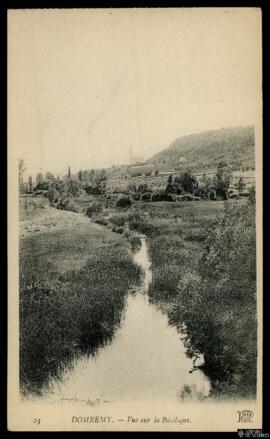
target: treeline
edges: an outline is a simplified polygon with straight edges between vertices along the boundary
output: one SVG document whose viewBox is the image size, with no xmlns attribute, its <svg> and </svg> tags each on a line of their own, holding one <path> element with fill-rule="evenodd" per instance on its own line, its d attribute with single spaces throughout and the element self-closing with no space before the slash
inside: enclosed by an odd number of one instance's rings
<svg viewBox="0 0 270 439">
<path fill-rule="evenodd" d="M 130 183 L 126 189 L 122 189 L 120 196 L 118 191 L 112 191 L 107 186 L 108 175 L 106 169 L 96 170 L 81 170 L 75 174 L 71 174 L 71 170 L 69 166 L 66 176 L 60 178 L 59 176 L 55 177 L 50 171 L 45 174 L 37 173 L 34 184 L 31 175 L 28 180 L 28 184 L 23 183 L 22 173 L 24 172 L 23 160 L 19 169 L 20 181 L 20 192 L 36 195 L 42 195 L 48 198 L 51 204 L 57 208 L 67 210 L 76 210 L 73 200 L 74 197 L 78 197 L 85 192 L 90 195 L 106 195 L 106 197 L 111 199 L 115 196 L 113 192 L 117 192 L 115 203 L 115 207 L 124 208 L 130 207 L 134 202 L 141 201 L 145 202 L 174 201 L 188 201 L 204 199 L 219 200 L 226 200 L 229 198 L 235 198 L 239 196 L 248 196 L 250 191 L 245 191 L 245 183 L 241 176 L 232 189 L 232 182 L 233 176 L 231 168 L 223 161 L 218 164 L 216 173 L 213 178 L 210 177 L 205 174 L 199 179 L 187 168 L 181 171 L 178 176 L 169 175 L 168 179 L 164 186 L 156 186 L 154 182 L 149 184 L 145 183 L 136 184 Z"/>
<path fill-rule="evenodd" d="M 225 200 L 242 195 L 248 196 L 248 192 L 244 192 L 245 186 L 243 178 L 241 176 L 234 185 L 233 189 L 231 188 L 233 176 L 231 168 L 227 164 L 226 162 L 220 162 L 217 167 L 217 171 L 213 178 L 209 177 L 205 173 L 200 180 L 188 169 L 184 170 L 177 176 L 169 175 L 168 179 L 164 188 L 159 188 L 143 183 L 138 185 L 134 184 L 129 184 L 127 194 L 131 195 L 131 198 L 136 201 L 167 201 L 204 199 L 219 200 Z"/>
<path fill-rule="evenodd" d="M 205 173 L 199 181 L 196 176 L 192 174 L 191 170 L 182 171 L 179 176 L 173 177 L 171 174 L 168 179 L 168 183 L 166 189 L 166 193 L 173 193 L 177 194 L 188 193 L 203 198 L 208 198 L 214 200 L 225 200 L 237 192 L 241 193 L 245 188 L 243 177 L 240 177 L 234 186 L 234 190 L 229 190 L 232 182 L 233 176 L 231 168 L 222 160 L 217 167 L 216 173 L 213 178 L 209 177 Z"/>
<path fill-rule="evenodd" d="M 84 191 L 89 194 L 98 195 L 106 193 L 107 177 L 106 169 L 96 170 L 81 170 L 77 173 L 72 175 L 70 167 L 68 167 L 68 172 L 64 177 L 60 178 L 59 176 L 55 177 L 53 173 L 49 172 L 36 174 L 35 183 L 30 175 L 27 183 L 24 184 L 22 174 L 25 170 L 22 159 L 19 164 L 19 187 L 20 193 L 26 193 L 36 195 L 42 195 L 46 197 L 50 200 L 51 204 L 60 209 L 73 210 L 72 203 L 72 197 L 78 197 Z"/>
</svg>

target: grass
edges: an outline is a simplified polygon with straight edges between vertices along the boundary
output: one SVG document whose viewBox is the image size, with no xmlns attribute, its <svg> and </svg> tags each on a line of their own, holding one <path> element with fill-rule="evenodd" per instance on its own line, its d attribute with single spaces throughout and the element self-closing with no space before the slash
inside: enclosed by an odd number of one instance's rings
<svg viewBox="0 0 270 439">
<path fill-rule="evenodd" d="M 124 212 L 114 213 L 111 222 L 124 226 L 127 222 L 131 231 L 146 234 L 152 265 L 152 282 L 148 291 L 151 301 L 160 305 L 168 312 L 170 323 L 178 329 L 184 337 L 187 354 L 195 359 L 197 354 L 203 354 L 205 361 L 203 368 L 212 383 L 212 395 L 216 397 L 254 397 L 256 390 L 256 276 L 254 272 L 256 268 L 254 241 L 254 221 L 252 209 L 245 199 L 225 203 L 212 201 L 171 203 L 139 203 Z"/>
<path fill-rule="evenodd" d="M 126 293 L 131 285 L 140 280 L 140 269 L 133 262 L 131 251 L 126 240 L 111 231 L 90 222 L 90 220 L 72 212 L 56 211 L 52 209 L 57 219 L 58 228 L 55 232 L 52 226 L 45 227 L 48 215 L 48 211 L 34 220 L 39 227 L 39 232 L 31 233 L 21 239 L 20 246 L 20 381 L 23 394 L 33 393 L 38 394 L 42 393 L 52 376 L 56 378 L 69 363 L 73 357 L 81 352 L 92 354 L 111 338 L 120 321 Z"/>
<path fill-rule="evenodd" d="M 33 226 L 28 234 L 24 227 L 32 221 L 23 221 L 23 238 L 21 244 L 21 380 L 23 388 L 37 392 L 48 382 L 50 375 L 57 375 L 73 355 L 83 351 L 91 355 L 112 336 L 119 323 L 127 289 L 139 280 L 140 270 L 133 263 L 128 248 L 136 249 L 139 245 L 138 234 L 146 234 L 153 274 L 149 290 L 150 301 L 165 307 L 172 324 L 184 335 L 187 354 L 194 358 L 198 353 L 204 354 L 205 361 L 204 368 L 212 383 L 213 395 L 253 396 L 256 385 L 256 301 L 254 297 L 255 267 L 254 230 L 254 220 L 247 208 L 247 200 L 242 199 L 225 203 L 220 201 L 142 202 L 135 203 L 129 209 L 116 209 L 114 198 L 84 196 L 76 201 L 78 210 L 84 211 L 87 206 L 95 201 L 102 203 L 103 210 L 93 220 L 108 227 L 102 227 L 87 218 L 72 212 L 54 211 L 56 226 L 50 226 L 54 221 L 52 216 L 46 222 L 41 213 L 34 213 Z"/>
<path fill-rule="evenodd" d="M 130 209 L 119 213 L 114 212 L 110 217 L 110 221 L 114 224 L 125 225 L 123 224 L 128 223 L 130 229 L 137 232 L 145 234 L 148 239 L 149 249 L 151 257 L 153 274 L 153 278 L 149 293 L 153 300 L 162 298 L 167 299 L 177 294 L 177 286 L 183 273 L 191 266 L 196 266 L 202 254 L 203 248 L 203 243 L 207 236 L 208 230 L 210 230 L 219 218 L 223 217 L 224 209 L 224 202 L 205 201 L 200 203 L 196 202 L 188 201 L 178 203 L 163 202 L 149 203 L 138 203 Z"/>
</svg>

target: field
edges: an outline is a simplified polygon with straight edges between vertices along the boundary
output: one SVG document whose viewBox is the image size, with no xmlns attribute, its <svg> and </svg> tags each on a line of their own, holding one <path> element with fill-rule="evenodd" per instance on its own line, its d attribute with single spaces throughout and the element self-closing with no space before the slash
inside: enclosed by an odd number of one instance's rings
<svg viewBox="0 0 270 439">
<path fill-rule="evenodd" d="M 121 238 L 109 230 L 105 229 L 98 225 L 90 222 L 88 218 L 73 212 L 62 211 L 49 207 L 45 210 L 38 210 L 33 212 L 24 220 L 20 221 L 20 231 L 21 241 L 20 250 L 22 261 L 27 260 L 31 257 L 38 258 L 38 263 L 47 265 L 51 264 L 51 270 L 56 273 L 63 273 L 72 269 L 80 269 L 91 255 L 105 247 L 113 243 L 116 245 L 121 242 Z"/>
<path fill-rule="evenodd" d="M 89 219 L 73 212 L 60 211 L 50 207 L 46 209 L 33 211 L 31 216 L 20 222 L 21 235 L 20 244 L 20 378 L 22 392 L 38 394 L 45 388 L 51 377 L 57 376 L 66 365 L 82 350 L 93 352 L 112 336 L 120 320 L 125 294 L 129 286 L 140 280 L 140 270 L 134 265 L 127 240 L 107 229 L 92 223 Z"/>
<path fill-rule="evenodd" d="M 162 188 L 166 183 L 169 175 L 179 176 L 181 170 L 170 169 L 172 170 L 161 171 L 158 175 L 154 176 L 136 176 L 132 177 L 128 176 L 128 171 L 127 174 L 128 178 L 108 178 L 108 187 L 111 192 L 115 190 L 120 192 L 127 189 L 129 184 L 134 184 L 138 185 L 144 183 L 145 183 L 149 186 Z M 255 185 L 255 170 L 244 171 L 240 170 L 241 169 L 233 171 L 233 176 L 230 188 L 234 188 L 234 184 L 242 177 L 247 189 Z M 212 179 L 216 172 L 216 168 L 211 168 L 209 169 L 197 169 L 193 171 L 193 175 L 195 175 L 199 181 L 204 174 Z"/>
</svg>

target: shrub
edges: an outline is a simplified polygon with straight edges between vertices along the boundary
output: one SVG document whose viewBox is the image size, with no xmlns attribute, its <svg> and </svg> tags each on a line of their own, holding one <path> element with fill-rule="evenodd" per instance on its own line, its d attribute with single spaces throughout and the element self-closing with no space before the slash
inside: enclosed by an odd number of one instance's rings
<svg viewBox="0 0 270 439">
<path fill-rule="evenodd" d="M 104 218 L 100 217 L 98 217 L 94 219 L 94 222 L 101 225 L 106 226 L 108 225 L 108 221 Z"/>
<path fill-rule="evenodd" d="M 116 207 L 123 208 L 129 208 L 131 206 L 132 202 L 129 196 L 123 196 L 119 198 L 116 203 Z"/>
<path fill-rule="evenodd" d="M 179 265 L 169 264 L 162 264 L 162 270 L 158 269 L 159 270 L 153 270 L 153 276 L 150 290 L 153 292 L 156 290 L 160 293 L 160 292 L 167 293 L 168 296 L 177 295 L 177 286 L 179 281 L 180 273 L 179 271 L 180 269 Z"/>
<path fill-rule="evenodd" d="M 157 191 L 153 193 L 151 197 L 151 201 L 154 202 L 164 201 L 168 201 L 170 202 L 175 200 L 171 194 L 168 194 L 163 191 Z"/>
<path fill-rule="evenodd" d="M 87 207 L 86 211 L 86 215 L 91 218 L 95 215 L 102 213 L 103 209 L 103 207 L 102 203 L 98 202 L 94 202 L 88 207 Z"/>
<path fill-rule="evenodd" d="M 48 193 L 48 191 L 40 190 L 36 190 L 33 194 L 33 196 L 37 196 L 44 195 L 44 192 Z"/>
<path fill-rule="evenodd" d="M 124 215 L 118 214 L 114 214 L 116 215 L 112 215 L 109 219 L 109 220 L 113 225 L 118 226 L 124 226 L 126 222 L 126 217 Z"/>
<path fill-rule="evenodd" d="M 227 393 L 243 397 L 253 397 L 256 393 L 256 273 L 255 209 L 249 201 L 240 207 L 231 202 L 225 204 L 225 215 L 209 233 L 205 242 L 205 250 L 200 262 L 198 272 L 194 272 L 189 269 L 182 275 L 178 287 L 178 295 L 170 315 L 170 323 L 176 326 L 185 336 L 185 345 L 190 356 L 195 356 L 199 353 L 204 355 L 204 361 L 203 369 L 211 378 L 213 394 Z"/>
<path fill-rule="evenodd" d="M 192 194 L 185 193 L 187 194 L 180 195 L 179 198 L 180 201 L 191 201 L 195 198 L 192 196 Z"/>
<path fill-rule="evenodd" d="M 209 194 L 209 196 L 210 200 L 216 200 L 216 191 L 215 190 L 211 190 Z"/>
<path fill-rule="evenodd" d="M 169 184 L 168 184 L 166 189 L 166 193 L 179 194 L 180 194 L 184 191 L 183 190 L 182 186 L 178 183 L 174 183 L 176 182 Z"/>
<path fill-rule="evenodd" d="M 152 193 L 150 192 L 146 192 L 141 195 L 141 200 L 144 201 L 150 201 L 151 199 Z"/>
<path fill-rule="evenodd" d="M 203 230 L 197 229 L 198 230 L 193 230 L 188 233 L 185 238 L 188 241 L 199 241 L 197 242 L 203 241 L 205 240 L 207 236 L 205 232 Z"/>
<path fill-rule="evenodd" d="M 135 201 L 139 201 L 141 197 L 141 194 L 139 193 L 134 192 L 133 194 L 132 192 L 132 199 Z"/>
<path fill-rule="evenodd" d="M 192 193 L 196 190 L 198 186 L 198 182 L 197 178 L 193 175 L 192 174 L 190 170 L 186 170 L 188 171 L 181 172 L 180 176 L 175 178 L 174 183 L 175 183 L 179 184 L 183 191 Z"/>
<path fill-rule="evenodd" d="M 138 250 L 141 246 L 141 240 L 138 234 L 137 233 L 130 230 L 126 230 L 123 234 L 123 238 L 124 237 L 130 242 L 132 250 L 134 251 Z"/>
<path fill-rule="evenodd" d="M 77 210 L 74 204 L 71 199 L 67 198 L 62 198 L 64 199 L 61 199 L 57 202 L 56 207 L 61 210 L 71 211 L 73 212 L 77 212 Z"/>
<path fill-rule="evenodd" d="M 160 232 L 157 227 L 156 227 L 147 220 L 141 219 L 133 219 L 128 222 L 129 226 L 131 230 L 135 230 L 141 233 L 151 237 L 156 236 L 160 234 Z"/>
<path fill-rule="evenodd" d="M 122 227 L 115 227 L 115 225 L 112 229 L 113 232 L 121 234 L 124 232 L 124 228 Z"/>
</svg>

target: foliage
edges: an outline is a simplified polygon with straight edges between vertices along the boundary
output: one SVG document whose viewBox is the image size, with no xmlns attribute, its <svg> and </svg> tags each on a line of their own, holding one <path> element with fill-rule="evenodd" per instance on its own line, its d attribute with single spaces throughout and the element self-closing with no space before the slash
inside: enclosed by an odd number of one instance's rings
<svg viewBox="0 0 270 439">
<path fill-rule="evenodd" d="M 131 206 L 132 202 L 130 197 L 128 196 L 122 196 L 117 200 L 116 205 L 116 207 L 123 208 L 129 208 Z"/>
<path fill-rule="evenodd" d="M 183 191 L 183 187 L 177 182 L 175 181 L 172 183 L 167 184 L 166 189 L 166 193 L 179 194 L 181 194 Z"/>
<path fill-rule="evenodd" d="M 244 182 L 244 180 L 242 176 L 241 176 L 235 185 L 235 187 L 239 192 L 243 191 L 246 185 Z"/>
<path fill-rule="evenodd" d="M 153 193 L 151 197 L 151 201 L 153 202 L 164 201 L 174 201 L 174 199 L 171 194 L 164 192 L 166 191 L 160 190 L 153 192 Z"/>
<path fill-rule="evenodd" d="M 141 200 L 144 201 L 151 201 L 151 199 L 152 193 L 150 192 L 146 192 L 141 195 Z"/>
<path fill-rule="evenodd" d="M 203 198 L 210 198 L 210 194 L 213 189 L 213 180 L 209 177 L 204 174 L 199 182 L 197 189 L 194 191 L 194 195 L 199 196 Z"/>
<path fill-rule="evenodd" d="M 209 235 L 205 243 L 205 250 L 200 263 L 198 272 L 188 268 L 183 274 L 178 285 L 178 295 L 174 306 L 170 314 L 170 322 L 185 334 L 185 344 L 190 355 L 204 354 L 204 368 L 211 378 L 214 393 L 230 392 L 239 396 L 254 396 L 256 389 L 256 278 L 255 211 L 252 203 L 248 202 L 239 207 L 231 203 L 225 205 L 225 213 L 223 217 Z"/>
<path fill-rule="evenodd" d="M 63 210 L 77 212 L 77 210 L 72 200 L 68 197 L 64 198 L 62 198 L 57 202 L 56 207 L 61 210 Z"/>
<path fill-rule="evenodd" d="M 94 222 L 101 225 L 106 226 L 110 223 L 107 222 L 109 221 L 102 217 L 96 217 L 94 220 Z"/>
<path fill-rule="evenodd" d="M 38 173 L 36 177 L 36 187 L 41 183 L 44 181 L 44 177 L 42 173 Z"/>
<path fill-rule="evenodd" d="M 53 173 L 52 173 L 48 171 L 49 172 L 46 172 L 45 176 L 46 180 L 49 180 L 47 181 L 52 180 L 54 179 L 54 177 Z"/>
<path fill-rule="evenodd" d="M 131 230 L 125 230 L 123 233 L 123 237 L 125 237 L 129 242 L 133 251 L 134 251 L 138 250 L 141 246 L 141 240 L 139 235 L 135 232 Z"/>
<path fill-rule="evenodd" d="M 127 190 L 127 191 L 130 195 L 134 201 L 139 201 L 140 199 L 146 201 L 150 201 L 152 191 L 150 187 L 145 183 L 141 183 L 137 185 L 133 183 L 132 183 L 128 185 Z"/>
<path fill-rule="evenodd" d="M 28 192 L 32 193 L 33 191 L 33 185 L 32 176 L 30 175 L 28 179 Z"/>
<path fill-rule="evenodd" d="M 220 162 L 217 168 L 217 171 L 215 176 L 213 180 L 213 188 L 215 189 L 217 197 L 218 196 L 222 198 L 220 199 L 226 200 L 228 197 L 228 191 L 232 178 L 232 173 L 231 169 L 227 166 L 226 162 Z"/>
<path fill-rule="evenodd" d="M 86 211 L 86 215 L 91 218 L 95 215 L 101 214 L 103 210 L 103 206 L 102 203 L 98 202 L 94 202 L 89 206 L 87 207 Z"/>
<path fill-rule="evenodd" d="M 107 174 L 105 169 L 101 169 L 103 170 L 80 171 L 79 176 L 80 174 L 80 178 L 83 183 L 83 187 L 88 194 L 98 195 L 103 194 L 106 192 L 106 188 Z"/>
<path fill-rule="evenodd" d="M 174 183 L 179 184 L 182 190 L 189 193 L 193 193 L 197 188 L 198 187 L 198 183 L 197 178 L 193 175 L 192 174 L 190 170 L 182 171 L 179 177 L 175 177 L 174 182 Z"/>
<path fill-rule="evenodd" d="M 110 216 L 110 218 L 109 219 L 112 224 L 116 226 L 124 226 L 126 222 L 126 216 L 124 215 L 118 214 L 117 214 Z"/>
</svg>

